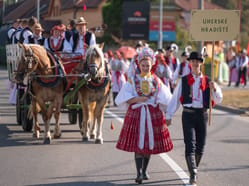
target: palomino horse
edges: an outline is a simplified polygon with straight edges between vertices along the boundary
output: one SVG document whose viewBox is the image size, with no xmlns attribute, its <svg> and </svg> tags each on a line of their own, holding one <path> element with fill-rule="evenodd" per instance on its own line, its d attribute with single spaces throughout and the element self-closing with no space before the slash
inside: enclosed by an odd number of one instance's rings
<svg viewBox="0 0 249 186">
<path fill-rule="evenodd" d="M 91 139 L 95 139 L 95 143 L 103 143 L 102 131 L 102 127 L 104 111 L 105 106 L 108 99 L 110 88 L 110 76 L 109 71 L 107 67 L 107 63 L 104 59 L 102 48 L 103 48 L 103 45 L 97 46 L 99 45 L 94 45 L 87 49 L 86 56 L 86 60 L 83 69 L 83 73 L 90 75 L 90 80 L 79 89 L 79 97 L 81 104 L 82 108 L 83 118 L 81 130 L 81 133 L 83 137 L 83 141 L 88 141 L 90 136 Z M 89 128 L 91 125 L 90 134 L 89 136 Z M 97 121 L 97 132 L 95 125 Z"/>
<path fill-rule="evenodd" d="M 64 72 L 63 68 L 58 61 L 54 58 L 52 54 L 46 51 L 43 46 L 32 44 L 26 45 L 19 44 L 22 56 L 18 64 L 16 75 L 16 81 L 22 83 L 25 76 L 29 77 L 28 78 L 28 87 L 26 92 L 30 93 L 32 96 L 32 101 L 29 110 L 34 118 L 35 122 L 33 134 L 34 137 L 39 138 L 40 130 L 39 124 L 37 118 L 39 110 L 40 109 L 43 121 L 45 126 L 44 143 L 49 144 L 51 143 L 50 124 L 50 120 L 53 113 L 56 122 L 54 132 L 54 138 L 60 138 L 61 134 L 59 123 L 60 114 L 61 108 L 63 101 L 63 94 L 64 86 L 62 77 Z M 47 109 L 47 103 L 50 103 Z"/>
</svg>

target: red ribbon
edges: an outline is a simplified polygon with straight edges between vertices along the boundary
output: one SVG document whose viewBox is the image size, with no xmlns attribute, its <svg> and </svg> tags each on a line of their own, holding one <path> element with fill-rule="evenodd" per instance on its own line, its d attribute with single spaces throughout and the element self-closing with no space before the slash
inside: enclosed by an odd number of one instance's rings
<svg viewBox="0 0 249 186">
<path fill-rule="evenodd" d="M 115 73 L 117 81 L 118 87 L 119 85 L 119 78 L 121 74 L 120 71 L 115 71 Z M 120 90 L 120 87 L 119 88 Z"/>
</svg>

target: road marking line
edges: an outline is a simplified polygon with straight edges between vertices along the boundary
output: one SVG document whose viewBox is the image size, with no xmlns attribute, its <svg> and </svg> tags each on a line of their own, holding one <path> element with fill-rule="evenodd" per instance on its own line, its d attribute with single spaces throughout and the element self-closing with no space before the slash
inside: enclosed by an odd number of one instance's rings
<svg viewBox="0 0 249 186">
<path fill-rule="evenodd" d="M 170 157 L 167 153 L 162 153 L 158 155 L 171 167 L 171 168 L 178 176 L 182 181 L 185 185 L 187 185 L 189 181 L 189 177 L 179 165 L 171 158 Z M 122 119 L 115 114 L 108 110 L 105 110 L 106 113 L 110 115 L 116 119 L 120 122 L 123 123 L 123 119 Z"/>
</svg>

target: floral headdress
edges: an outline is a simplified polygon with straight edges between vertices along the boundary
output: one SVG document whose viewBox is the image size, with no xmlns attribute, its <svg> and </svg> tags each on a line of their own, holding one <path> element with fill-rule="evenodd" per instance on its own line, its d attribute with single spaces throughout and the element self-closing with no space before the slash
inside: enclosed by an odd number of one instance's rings
<svg viewBox="0 0 249 186">
<path fill-rule="evenodd" d="M 152 49 L 148 47 L 144 47 L 138 54 L 137 60 L 138 58 L 138 64 L 144 59 L 150 59 L 152 64 L 153 65 L 155 61 L 154 57 L 155 59 L 154 53 Z"/>
</svg>

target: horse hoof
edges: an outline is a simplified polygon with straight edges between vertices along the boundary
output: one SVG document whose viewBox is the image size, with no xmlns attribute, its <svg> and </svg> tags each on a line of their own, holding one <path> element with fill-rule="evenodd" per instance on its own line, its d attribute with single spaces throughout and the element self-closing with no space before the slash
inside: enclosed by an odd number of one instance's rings
<svg viewBox="0 0 249 186">
<path fill-rule="evenodd" d="M 88 142 L 89 138 L 87 137 L 83 137 L 82 140 L 84 142 Z"/>
<path fill-rule="evenodd" d="M 55 139 L 59 139 L 61 137 L 61 133 L 57 134 L 54 134 L 54 137 Z"/>
<path fill-rule="evenodd" d="M 51 144 L 51 138 L 47 137 L 45 138 L 43 143 L 46 144 Z"/>
<path fill-rule="evenodd" d="M 103 139 L 96 139 L 95 142 L 95 144 L 103 144 Z"/>
<path fill-rule="evenodd" d="M 93 134 L 91 134 L 90 137 L 90 139 L 95 139 L 95 135 Z"/>
</svg>

